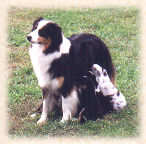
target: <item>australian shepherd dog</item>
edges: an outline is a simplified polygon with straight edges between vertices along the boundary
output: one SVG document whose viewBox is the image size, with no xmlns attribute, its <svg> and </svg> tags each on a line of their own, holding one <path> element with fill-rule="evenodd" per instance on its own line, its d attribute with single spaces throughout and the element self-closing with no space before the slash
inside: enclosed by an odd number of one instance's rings
<svg viewBox="0 0 146 144">
<path fill-rule="evenodd" d="M 105 44 L 100 38 L 92 34 L 82 33 L 74 35 L 67 39 L 63 34 L 61 27 L 55 23 L 44 19 L 40 18 L 35 20 L 31 32 L 27 35 L 27 39 L 31 44 L 29 51 L 30 58 L 33 66 L 34 71 L 38 80 L 38 83 L 42 91 L 43 95 L 43 105 L 41 118 L 38 120 L 37 124 L 40 125 L 45 124 L 47 120 L 48 111 L 52 111 L 57 104 L 56 97 L 61 98 L 62 102 L 62 110 L 63 116 L 61 122 L 68 121 L 78 113 L 82 115 L 83 111 L 88 112 L 89 117 L 100 116 L 104 112 L 98 111 L 98 106 L 100 107 L 92 97 L 95 97 L 95 85 L 92 79 L 92 76 L 89 76 L 89 71 L 92 71 L 93 64 L 97 64 L 107 71 L 110 80 L 114 85 L 115 77 L 115 70 L 108 47 Z M 98 113 L 94 112 L 95 108 L 96 105 Z M 83 110 L 89 106 L 90 110 Z M 100 91 L 98 95 L 103 95 Z"/>
</svg>

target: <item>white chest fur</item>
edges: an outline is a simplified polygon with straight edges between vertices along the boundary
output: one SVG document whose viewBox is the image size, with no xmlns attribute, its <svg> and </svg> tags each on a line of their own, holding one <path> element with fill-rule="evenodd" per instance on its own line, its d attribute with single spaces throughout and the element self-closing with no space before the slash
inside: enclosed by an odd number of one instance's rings
<svg viewBox="0 0 146 144">
<path fill-rule="evenodd" d="M 66 38 L 65 38 L 63 34 L 62 35 L 63 40 L 60 46 L 60 50 L 59 52 L 57 51 L 50 54 L 45 55 L 42 51 L 44 47 L 42 46 L 44 45 L 38 44 L 32 44 L 32 46 L 29 50 L 29 52 L 30 56 L 34 71 L 38 79 L 38 82 L 39 86 L 43 88 L 43 87 L 47 87 L 51 89 L 56 89 L 54 88 L 58 87 L 59 83 L 57 79 L 53 79 L 53 80 L 51 79 L 52 77 L 49 73 L 48 71 L 51 65 L 52 61 L 60 57 L 61 57 L 61 55 L 65 53 L 69 53 L 69 50 L 71 45 L 70 41 Z"/>
<path fill-rule="evenodd" d="M 39 86 L 43 88 L 44 87 L 52 87 L 52 82 L 54 81 L 51 81 L 51 76 L 48 72 L 49 69 L 53 60 L 60 57 L 61 55 L 61 53 L 60 52 L 56 52 L 49 54 L 46 55 L 42 52 L 43 46 L 39 44 L 33 44 L 29 51 L 30 56 L 34 71 L 38 79 L 38 82 Z"/>
</svg>

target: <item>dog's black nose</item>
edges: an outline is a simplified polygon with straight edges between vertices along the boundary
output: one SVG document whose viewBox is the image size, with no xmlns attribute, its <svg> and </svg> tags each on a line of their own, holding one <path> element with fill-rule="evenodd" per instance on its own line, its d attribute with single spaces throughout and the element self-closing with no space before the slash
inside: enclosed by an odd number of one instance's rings
<svg viewBox="0 0 146 144">
<path fill-rule="evenodd" d="M 26 37 L 29 42 L 31 42 L 32 37 L 29 35 L 27 36 Z"/>
</svg>

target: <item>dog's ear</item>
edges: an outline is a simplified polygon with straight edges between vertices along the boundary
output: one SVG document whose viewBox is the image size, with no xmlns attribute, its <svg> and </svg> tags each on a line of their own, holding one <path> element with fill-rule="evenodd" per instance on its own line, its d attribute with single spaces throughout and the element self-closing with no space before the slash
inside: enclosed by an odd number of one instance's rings
<svg viewBox="0 0 146 144">
<path fill-rule="evenodd" d="M 38 18 L 33 22 L 33 26 L 35 26 L 39 24 L 37 23 L 45 18 L 40 17 Z"/>
<path fill-rule="evenodd" d="M 44 20 L 42 19 L 44 18 L 40 17 L 33 22 L 33 27 L 31 31 L 35 30 L 37 28 L 39 21 Z"/>
</svg>

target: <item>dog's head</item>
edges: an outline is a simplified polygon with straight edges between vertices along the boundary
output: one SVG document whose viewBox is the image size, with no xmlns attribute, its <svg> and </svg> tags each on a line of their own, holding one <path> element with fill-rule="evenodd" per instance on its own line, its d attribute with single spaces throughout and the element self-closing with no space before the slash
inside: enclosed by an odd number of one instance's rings
<svg viewBox="0 0 146 144">
<path fill-rule="evenodd" d="M 31 29 L 31 33 L 30 33 L 26 36 L 28 41 L 33 44 L 37 44 L 44 45 L 45 49 L 45 50 L 50 51 L 57 51 L 55 50 L 59 51 L 59 47 L 62 41 L 62 34 L 61 29 L 57 24 L 50 21 L 44 19 L 40 17 L 39 19 L 38 17 L 38 19 L 34 21 L 32 31 Z"/>
</svg>

